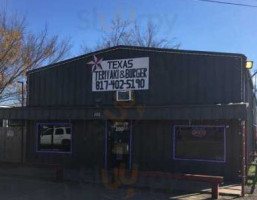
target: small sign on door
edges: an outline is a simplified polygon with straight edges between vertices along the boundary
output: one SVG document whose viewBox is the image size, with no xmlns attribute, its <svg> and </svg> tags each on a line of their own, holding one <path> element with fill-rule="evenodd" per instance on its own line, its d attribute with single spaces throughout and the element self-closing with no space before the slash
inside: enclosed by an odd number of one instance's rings
<svg viewBox="0 0 257 200">
<path fill-rule="evenodd" d="M 8 130 L 7 133 L 7 137 L 13 137 L 14 135 L 14 131 L 12 130 Z"/>
</svg>

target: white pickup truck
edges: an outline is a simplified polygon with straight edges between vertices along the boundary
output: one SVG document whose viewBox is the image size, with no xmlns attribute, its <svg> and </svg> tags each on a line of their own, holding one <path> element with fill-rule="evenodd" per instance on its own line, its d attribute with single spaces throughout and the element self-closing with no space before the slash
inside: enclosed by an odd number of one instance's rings
<svg viewBox="0 0 257 200">
<path fill-rule="evenodd" d="M 55 127 L 53 128 L 49 128 L 44 131 L 40 136 L 40 144 L 43 145 L 52 145 L 50 144 L 57 145 L 70 145 L 71 139 L 71 131 L 70 127 Z"/>
</svg>

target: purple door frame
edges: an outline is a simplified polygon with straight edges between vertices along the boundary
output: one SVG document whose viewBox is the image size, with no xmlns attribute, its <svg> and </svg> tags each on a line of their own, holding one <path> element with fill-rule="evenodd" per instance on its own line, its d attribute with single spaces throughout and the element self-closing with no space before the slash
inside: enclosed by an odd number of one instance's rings
<svg viewBox="0 0 257 200">
<path fill-rule="evenodd" d="M 108 147 L 109 147 L 108 140 L 108 120 L 105 120 L 105 163 L 104 163 L 106 170 L 108 167 L 109 162 Z M 130 126 L 129 135 L 129 169 L 133 168 L 132 167 L 132 136 L 133 138 L 132 123 L 133 123 L 132 120 L 129 120 L 130 123 L 129 128 Z"/>
</svg>

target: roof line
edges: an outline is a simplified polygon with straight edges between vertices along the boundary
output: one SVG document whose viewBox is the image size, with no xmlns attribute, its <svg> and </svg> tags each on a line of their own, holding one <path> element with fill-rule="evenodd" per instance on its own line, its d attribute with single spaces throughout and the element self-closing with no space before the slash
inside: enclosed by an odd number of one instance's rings
<svg viewBox="0 0 257 200">
<path fill-rule="evenodd" d="M 153 108 L 157 108 L 155 109 L 162 108 L 189 108 L 208 107 L 239 107 L 243 106 L 248 107 L 250 103 L 246 102 L 239 102 L 237 103 L 230 103 L 212 104 L 195 104 L 185 105 L 187 104 L 179 105 L 150 105 L 146 106 L 142 105 L 138 105 L 138 107 Z M 19 107 L 1 108 L 0 107 L 0 111 L 3 110 L 12 110 L 19 109 L 24 110 L 29 109 L 33 110 L 34 109 L 57 109 L 80 109 L 93 109 L 96 107 L 91 105 L 89 106 L 47 106 L 33 106 Z M 108 106 L 101 106 L 104 108 L 114 108 L 114 106 L 110 106 L 106 105 Z M 129 109 L 132 107 L 128 106 L 123 108 L 125 109 Z"/>
<path fill-rule="evenodd" d="M 203 51 L 183 50 L 179 50 L 163 48 L 142 47 L 137 46 L 133 46 L 119 45 L 120 46 L 116 46 L 96 51 L 65 60 L 52 64 L 48 65 L 35 69 L 31 70 L 27 72 L 27 75 L 38 72 L 44 70 L 59 66 L 60 65 L 79 60 L 86 58 L 90 56 L 104 53 L 117 50 L 119 49 L 134 50 L 141 51 L 160 52 L 176 54 L 181 54 L 196 55 L 215 56 L 234 57 L 247 57 L 243 54 L 235 53 L 213 52 L 209 51 Z"/>
</svg>

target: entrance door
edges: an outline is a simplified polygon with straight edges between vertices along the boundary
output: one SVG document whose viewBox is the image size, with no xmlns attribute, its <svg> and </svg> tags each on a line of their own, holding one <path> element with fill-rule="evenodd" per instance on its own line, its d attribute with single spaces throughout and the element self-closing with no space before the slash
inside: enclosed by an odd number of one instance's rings
<svg viewBox="0 0 257 200">
<path fill-rule="evenodd" d="M 129 169 L 131 168 L 131 122 L 129 121 L 108 121 L 107 124 L 107 156 L 107 160 L 106 164 L 108 168 L 119 168 L 121 164 L 125 165 L 126 168 Z"/>
<path fill-rule="evenodd" d="M 21 162 L 22 160 L 22 128 L 20 127 L 0 127 L 0 163 L 1 161 L 10 162 Z"/>
</svg>

